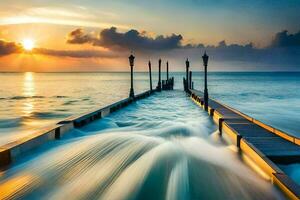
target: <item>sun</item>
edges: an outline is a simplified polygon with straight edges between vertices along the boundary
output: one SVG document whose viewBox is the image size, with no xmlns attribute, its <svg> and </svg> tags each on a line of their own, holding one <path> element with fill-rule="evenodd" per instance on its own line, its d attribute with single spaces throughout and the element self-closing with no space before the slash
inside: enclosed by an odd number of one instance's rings
<svg viewBox="0 0 300 200">
<path fill-rule="evenodd" d="M 25 39 L 22 41 L 22 45 L 25 50 L 30 51 L 35 47 L 35 44 L 34 40 L 30 39 Z"/>
</svg>

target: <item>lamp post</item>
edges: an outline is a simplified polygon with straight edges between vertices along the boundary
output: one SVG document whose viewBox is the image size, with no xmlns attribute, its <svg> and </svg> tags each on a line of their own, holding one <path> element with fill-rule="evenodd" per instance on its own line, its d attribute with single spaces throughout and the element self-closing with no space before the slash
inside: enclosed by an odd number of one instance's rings
<svg viewBox="0 0 300 200">
<path fill-rule="evenodd" d="M 186 75 L 185 90 L 187 91 L 189 87 L 188 88 L 189 78 L 189 66 L 190 66 L 188 58 L 187 57 L 186 64 Z"/>
<path fill-rule="evenodd" d="M 131 69 L 131 85 L 129 97 L 132 98 L 134 98 L 134 94 L 133 83 L 133 71 L 134 61 L 135 57 L 131 54 L 129 57 L 129 62 Z"/>
<path fill-rule="evenodd" d="M 205 75 L 204 82 L 204 101 L 205 111 L 208 111 L 208 96 L 207 81 L 207 68 L 209 56 L 206 53 L 206 51 L 203 56 L 202 56 L 204 68 L 204 73 L 205 71 L 204 77 Z"/>
<path fill-rule="evenodd" d="M 151 61 L 149 61 L 148 64 L 149 68 L 149 72 L 150 84 L 150 90 L 152 93 L 152 78 L 151 65 Z"/>
<path fill-rule="evenodd" d="M 161 91 L 162 87 L 161 89 L 161 59 L 159 59 L 159 77 L 157 89 L 159 91 Z"/>
</svg>

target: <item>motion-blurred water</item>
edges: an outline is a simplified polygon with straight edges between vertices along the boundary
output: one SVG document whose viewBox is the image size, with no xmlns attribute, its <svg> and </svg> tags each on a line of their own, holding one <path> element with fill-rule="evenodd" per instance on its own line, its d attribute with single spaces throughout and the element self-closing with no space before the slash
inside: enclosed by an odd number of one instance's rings
<svg viewBox="0 0 300 200">
<path fill-rule="evenodd" d="M 206 113 L 196 105 L 180 90 L 160 93 L 135 103 L 102 119 L 80 129 L 73 130 L 60 140 L 53 141 L 29 154 L 13 167 L 0 176 L 0 196 L 9 199 L 110 199 L 165 199 L 169 200 L 200 199 L 281 199 L 272 186 L 243 164 L 238 158 L 238 154 L 231 150 L 217 139 L 216 127 Z"/>
<path fill-rule="evenodd" d="M 127 97 L 129 92 L 129 73 L 0 73 L 1 86 L 0 89 L 0 145 L 16 140 L 25 136 L 39 128 L 52 124 L 68 116 L 84 112 L 94 108 L 106 105 Z M 208 74 L 210 96 L 215 98 L 250 115 L 271 125 L 284 130 L 300 137 L 300 73 L 291 72 L 289 73 L 225 73 L 217 72 Z M 149 89 L 148 73 L 135 73 L 135 83 L 134 81 L 135 92 L 138 93 Z M 193 77 L 196 89 L 202 89 L 203 85 L 203 73 L 194 73 Z M 182 89 L 182 78 L 186 73 L 171 73 L 175 78 L 175 88 Z M 155 86 L 157 82 L 157 74 L 153 72 L 153 85 Z M 163 75 L 164 80 L 166 75 Z"/>
</svg>

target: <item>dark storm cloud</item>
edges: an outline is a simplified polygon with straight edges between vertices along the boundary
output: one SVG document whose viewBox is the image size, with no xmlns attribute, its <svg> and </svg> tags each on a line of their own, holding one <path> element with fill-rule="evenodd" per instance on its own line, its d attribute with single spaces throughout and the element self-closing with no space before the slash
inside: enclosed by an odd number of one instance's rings
<svg viewBox="0 0 300 200">
<path fill-rule="evenodd" d="M 149 50 L 147 51 L 156 50 L 169 50 L 178 48 L 182 48 L 181 43 L 183 36 L 174 34 L 167 36 L 160 35 L 154 38 L 147 36 L 145 32 L 140 32 L 133 29 L 123 33 L 118 32 L 116 27 L 112 27 L 109 29 L 105 29 L 100 32 L 99 37 L 92 37 L 88 34 L 84 34 L 81 29 L 77 29 L 69 33 L 67 42 L 73 44 L 80 44 L 89 43 L 96 46 L 100 46 L 105 47 L 111 49 L 119 49 L 138 50 L 142 51 Z"/>
<path fill-rule="evenodd" d="M 212 46 L 200 47 L 206 49 L 212 53 L 214 54 L 215 59 L 220 60 L 227 60 L 244 61 L 248 61 L 252 59 L 258 59 L 258 57 L 260 57 L 261 50 L 253 47 L 252 43 L 247 44 L 245 45 L 235 44 L 231 44 L 227 45 L 225 41 L 223 40 L 216 46 Z"/>
<path fill-rule="evenodd" d="M 79 29 L 76 29 L 68 34 L 68 37 L 67 42 L 71 44 L 77 44 L 92 43 L 94 39 L 93 37 L 89 35 L 84 33 L 84 32 L 81 28 L 77 28 Z"/>
<path fill-rule="evenodd" d="M 18 44 L 14 42 L 9 42 L 2 40 L 0 40 L 0 56 L 3 56 L 15 53 L 18 53 L 22 51 L 22 49 L 21 45 Z"/>
<path fill-rule="evenodd" d="M 277 33 L 274 38 L 272 42 L 271 43 L 270 47 L 292 47 L 299 46 L 300 48 L 300 31 L 294 34 L 289 34 L 287 30 L 283 30 L 285 31 L 279 32 Z"/>
<path fill-rule="evenodd" d="M 200 52 L 204 52 L 205 50 L 210 54 L 212 59 L 216 61 L 232 61 L 254 63 L 259 63 L 271 65 L 273 64 L 292 65 L 297 67 L 298 70 L 300 63 L 300 46 L 284 47 L 274 47 L 258 48 L 254 47 L 251 43 L 243 45 L 237 44 L 228 44 L 227 45 L 225 41 L 221 41 L 218 45 L 214 46 L 202 46 L 195 48 L 190 48 L 191 55 L 194 52 L 199 55 Z"/>
<path fill-rule="evenodd" d="M 294 34 L 290 34 L 285 30 L 274 35 L 273 40 L 270 38 L 271 43 L 268 47 L 262 48 L 257 48 L 251 43 L 243 45 L 241 44 L 228 44 L 224 41 L 220 41 L 218 45 L 190 44 L 182 45 L 183 36 L 173 34 L 169 36 L 163 36 L 151 37 L 145 32 L 138 31 L 133 29 L 123 33 L 118 32 L 116 27 L 111 28 L 102 30 L 98 37 L 86 33 L 81 29 L 77 29 L 71 32 L 68 36 L 68 43 L 75 44 L 84 44 L 88 43 L 95 46 L 101 46 L 109 49 L 116 53 L 123 52 L 116 50 L 124 49 L 128 51 L 129 50 L 133 50 L 143 56 L 155 55 L 158 56 L 172 57 L 178 59 L 182 59 L 187 56 L 193 58 L 198 58 L 200 54 L 206 50 L 214 61 L 220 61 L 254 63 L 255 66 L 258 63 L 271 66 L 275 64 L 278 65 L 294 65 L 298 70 L 300 63 L 300 32 Z"/>
<path fill-rule="evenodd" d="M 35 48 L 33 52 L 37 54 L 47 55 L 51 56 L 62 57 L 84 58 L 115 58 L 119 56 L 117 55 L 115 54 L 117 53 L 104 51 L 85 50 L 73 50 L 75 51 L 67 50 L 56 50 L 41 48 Z"/>
</svg>

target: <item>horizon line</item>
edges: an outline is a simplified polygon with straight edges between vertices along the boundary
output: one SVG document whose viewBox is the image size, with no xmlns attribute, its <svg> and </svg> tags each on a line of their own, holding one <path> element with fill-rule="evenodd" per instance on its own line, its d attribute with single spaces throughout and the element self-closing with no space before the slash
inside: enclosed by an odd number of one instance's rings
<svg viewBox="0 0 300 200">
<path fill-rule="evenodd" d="M 25 73 L 29 72 L 34 73 L 130 73 L 130 71 L 0 71 L 0 73 Z M 265 73 L 279 73 L 290 72 L 294 72 L 299 73 L 300 71 L 300 70 L 281 71 L 279 70 L 277 71 L 208 71 L 209 73 L 213 72 L 232 73 L 238 73 L 242 72 L 247 73 L 256 73 L 260 72 Z M 183 73 L 187 72 L 185 70 L 183 71 L 169 71 L 169 73 Z M 147 73 L 150 71 L 136 71 L 133 73 Z M 194 72 L 203 72 L 205 71 L 200 71 L 196 70 L 198 71 L 191 71 Z M 162 71 L 162 73 L 167 73 L 164 71 Z M 159 72 L 157 71 L 151 71 L 154 72 Z"/>
</svg>

